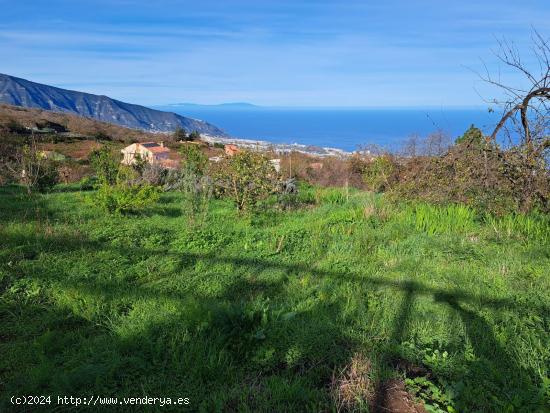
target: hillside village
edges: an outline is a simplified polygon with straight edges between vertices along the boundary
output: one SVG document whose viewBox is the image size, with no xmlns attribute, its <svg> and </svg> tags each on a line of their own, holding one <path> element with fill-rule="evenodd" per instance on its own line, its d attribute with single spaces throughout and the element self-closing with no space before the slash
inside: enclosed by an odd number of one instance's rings
<svg viewBox="0 0 550 413">
<path fill-rule="evenodd" d="M 314 181 L 325 163 L 337 165 L 333 170 L 334 177 L 329 176 L 320 178 L 326 182 L 339 182 L 337 175 L 341 175 L 342 165 L 350 155 L 340 151 L 332 155 L 315 150 L 309 151 L 299 146 L 269 145 L 254 141 L 215 139 L 207 135 L 201 135 L 200 141 L 181 141 L 168 134 L 154 134 L 121 127 L 71 115 L 4 105 L 0 105 L 0 131 L 27 139 L 33 138 L 46 158 L 65 162 L 64 182 L 75 182 L 90 172 L 86 162 L 93 151 L 105 145 L 121 152 L 121 162 L 128 165 L 134 164 L 136 155 L 143 157 L 147 162 L 156 164 L 168 169 L 174 169 L 182 165 L 179 150 L 182 146 L 193 145 L 200 147 L 211 162 L 217 163 L 227 156 L 232 156 L 243 150 L 252 150 L 266 154 L 277 172 L 290 171 L 291 158 L 294 162 L 294 173 L 304 176 L 309 174 Z"/>
</svg>

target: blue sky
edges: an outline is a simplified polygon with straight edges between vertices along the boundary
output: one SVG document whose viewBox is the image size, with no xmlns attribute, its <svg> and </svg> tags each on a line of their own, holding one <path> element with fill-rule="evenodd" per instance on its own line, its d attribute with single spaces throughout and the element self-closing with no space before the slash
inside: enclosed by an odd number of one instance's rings
<svg viewBox="0 0 550 413">
<path fill-rule="evenodd" d="M 494 71 L 499 70 L 491 51 L 496 45 L 496 39 L 504 36 L 516 42 L 520 49 L 528 48 L 531 26 L 535 27 L 546 37 L 550 36 L 550 0 L 447 0 L 308 1 L 304 0 L 180 1 L 86 0 L 14 1 L 0 0 L 0 72 L 56 86 L 106 95 L 126 101 L 149 105 L 180 102 L 213 103 L 244 101 L 264 105 L 305 106 L 426 106 L 483 105 L 481 96 L 489 98 L 497 93 L 481 83 L 471 69 L 481 70 L 481 59 Z M 513 82 L 522 81 L 505 71 L 501 74 Z"/>
</svg>

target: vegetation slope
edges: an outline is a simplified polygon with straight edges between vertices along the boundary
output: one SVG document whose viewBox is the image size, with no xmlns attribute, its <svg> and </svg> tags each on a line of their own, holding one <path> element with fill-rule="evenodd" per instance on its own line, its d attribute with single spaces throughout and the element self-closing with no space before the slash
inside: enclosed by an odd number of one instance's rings
<svg viewBox="0 0 550 413">
<path fill-rule="evenodd" d="M 58 187 L 56 192 L 28 197 L 16 186 L 0 189 L 0 383 L 3 411 L 13 411 L 8 395 L 73 395 L 189 397 L 188 411 L 331 411 L 341 409 L 369 411 L 383 395 L 380 384 L 396 376 L 406 381 L 409 391 L 425 401 L 427 410 L 454 412 L 548 411 L 550 396 L 550 241 L 548 218 L 536 215 L 487 218 L 463 206 L 430 206 L 421 203 L 399 204 L 365 192 L 328 189 L 303 188 L 299 194 L 303 207 L 283 213 L 267 209 L 262 213 L 242 216 L 227 200 L 211 200 L 205 222 L 201 225 L 191 223 L 179 193 L 164 193 L 157 205 L 142 215 L 113 216 L 100 213 L 75 186 Z M 136 406 L 111 406 L 108 411 L 134 411 Z M 155 407 L 161 411 L 182 411 L 180 406 Z"/>
</svg>

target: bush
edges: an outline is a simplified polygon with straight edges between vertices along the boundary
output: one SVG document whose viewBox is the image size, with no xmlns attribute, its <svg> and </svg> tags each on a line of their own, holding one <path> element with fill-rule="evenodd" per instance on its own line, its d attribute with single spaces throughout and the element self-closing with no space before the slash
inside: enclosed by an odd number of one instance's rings
<svg viewBox="0 0 550 413">
<path fill-rule="evenodd" d="M 22 124 L 17 121 L 13 119 L 11 119 L 5 126 L 6 131 L 10 133 L 17 134 L 26 134 L 29 132 L 28 131 Z"/>
<path fill-rule="evenodd" d="M 98 131 L 93 134 L 93 138 L 98 142 L 103 141 L 111 141 L 113 140 L 112 137 L 103 131 Z"/>
<path fill-rule="evenodd" d="M 199 132 L 195 130 L 196 131 L 192 131 L 189 135 L 188 140 L 193 141 L 201 140 L 200 139 L 201 137 Z"/>
<path fill-rule="evenodd" d="M 269 161 L 264 155 L 247 151 L 243 151 L 230 158 L 226 158 L 218 164 L 214 174 L 215 188 L 218 195 L 225 196 L 231 199 L 239 211 L 251 210 L 257 206 L 259 202 L 265 199 L 272 193 L 276 191 L 277 183 L 277 175 L 275 170 Z"/>
<path fill-rule="evenodd" d="M 463 143 L 479 147 L 483 146 L 485 142 L 485 138 L 481 130 L 472 124 L 468 130 L 461 136 L 456 139 L 455 143 L 458 144 L 463 144 Z"/>
<path fill-rule="evenodd" d="M 444 204 L 449 203 L 460 203 L 497 215 L 505 215 L 512 212 L 528 212 L 533 210 L 550 211 L 550 176 L 547 159 L 542 156 L 535 158 L 529 155 L 529 148 L 519 145 L 503 150 L 494 142 L 484 137 L 480 130 L 472 126 L 464 134 L 456 140 L 456 144 L 441 154 L 431 154 L 420 156 L 410 156 L 401 158 L 396 171 L 396 178 L 386 189 L 397 199 L 403 198 Z"/>
<path fill-rule="evenodd" d="M 395 181 L 396 179 L 397 164 L 394 158 L 391 155 L 385 154 L 374 158 L 364 166 L 363 175 L 364 180 L 370 190 L 376 192 L 386 191 Z"/>
<path fill-rule="evenodd" d="M 277 203 L 279 207 L 283 210 L 290 209 L 299 205 L 298 190 L 298 181 L 294 178 L 290 178 L 288 179 L 279 181 L 277 188 Z"/>
<path fill-rule="evenodd" d="M 56 163 L 53 161 L 46 160 L 43 164 L 41 170 L 35 178 L 34 185 L 34 189 L 40 192 L 45 192 L 51 190 L 59 181 L 59 176 Z M 23 181 L 27 182 L 26 177 Z"/>
<path fill-rule="evenodd" d="M 200 175 L 204 174 L 208 163 L 208 159 L 206 155 L 200 150 L 200 148 L 193 144 L 189 144 L 181 147 L 179 151 L 183 159 L 183 167 L 193 174 Z"/>
<path fill-rule="evenodd" d="M 173 139 L 176 141 L 185 141 L 189 140 L 189 137 L 186 131 L 182 128 L 178 126 L 175 130 L 173 134 Z"/>
<path fill-rule="evenodd" d="M 209 202 L 213 194 L 213 186 L 211 178 L 205 175 L 195 173 L 192 169 L 185 167 L 179 170 L 169 170 L 166 176 L 164 187 L 165 190 L 176 190 L 182 192 L 184 196 L 184 203 L 183 208 L 189 215 L 192 222 L 204 220 L 208 207 Z"/>
<path fill-rule="evenodd" d="M 506 164 L 503 154 L 497 146 L 471 145 L 471 141 L 465 141 L 452 147 L 445 155 L 438 157 L 419 157 L 404 159 L 399 170 L 398 181 L 390 188 L 394 197 L 420 200 L 442 204 L 449 203 L 460 203 L 468 205 L 480 210 L 486 211 L 500 215 L 516 210 L 520 207 L 517 190 L 505 174 Z"/>
<path fill-rule="evenodd" d="M 152 164 L 146 163 L 141 170 L 140 173 L 141 174 L 140 181 L 142 184 L 146 184 L 154 186 L 161 186 L 165 185 L 167 175 L 168 171 L 160 165 L 156 164 Z"/>
<path fill-rule="evenodd" d="M 158 201 L 160 194 L 159 189 L 152 185 L 139 183 L 139 179 L 136 172 L 128 167 L 123 167 L 119 169 L 114 185 L 110 185 L 105 181 L 101 181 L 94 199 L 95 203 L 109 213 L 117 213 L 138 212 L 152 205 Z"/>
<path fill-rule="evenodd" d="M 20 152 L 15 172 L 18 175 L 20 183 L 27 188 L 28 193 L 35 191 L 44 192 L 52 188 L 58 183 L 59 176 L 56 162 L 48 159 L 39 151 L 34 143 L 30 145 L 25 145 Z"/>
<path fill-rule="evenodd" d="M 106 145 L 98 149 L 91 152 L 89 159 L 90 164 L 100 182 L 109 184 L 110 185 L 116 182 L 120 164 L 119 160 L 112 151 L 110 146 Z"/>
<path fill-rule="evenodd" d="M 97 177 L 93 177 L 87 176 L 81 179 L 79 183 L 80 190 L 84 191 L 89 190 L 91 190 L 97 187 L 98 183 Z"/>
</svg>

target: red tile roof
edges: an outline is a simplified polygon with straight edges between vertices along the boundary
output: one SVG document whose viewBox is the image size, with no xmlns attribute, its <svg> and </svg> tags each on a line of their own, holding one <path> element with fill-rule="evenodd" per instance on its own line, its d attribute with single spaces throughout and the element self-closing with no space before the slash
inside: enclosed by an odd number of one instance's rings
<svg viewBox="0 0 550 413">
<path fill-rule="evenodd" d="M 236 145 L 232 144 L 226 144 L 224 147 L 225 153 L 230 156 L 232 156 L 240 152 L 240 150 Z"/>
<path fill-rule="evenodd" d="M 138 145 L 140 145 L 150 151 L 154 153 L 166 153 L 171 151 L 167 148 L 157 143 L 153 142 L 144 142 L 142 143 L 138 143 Z"/>
</svg>

